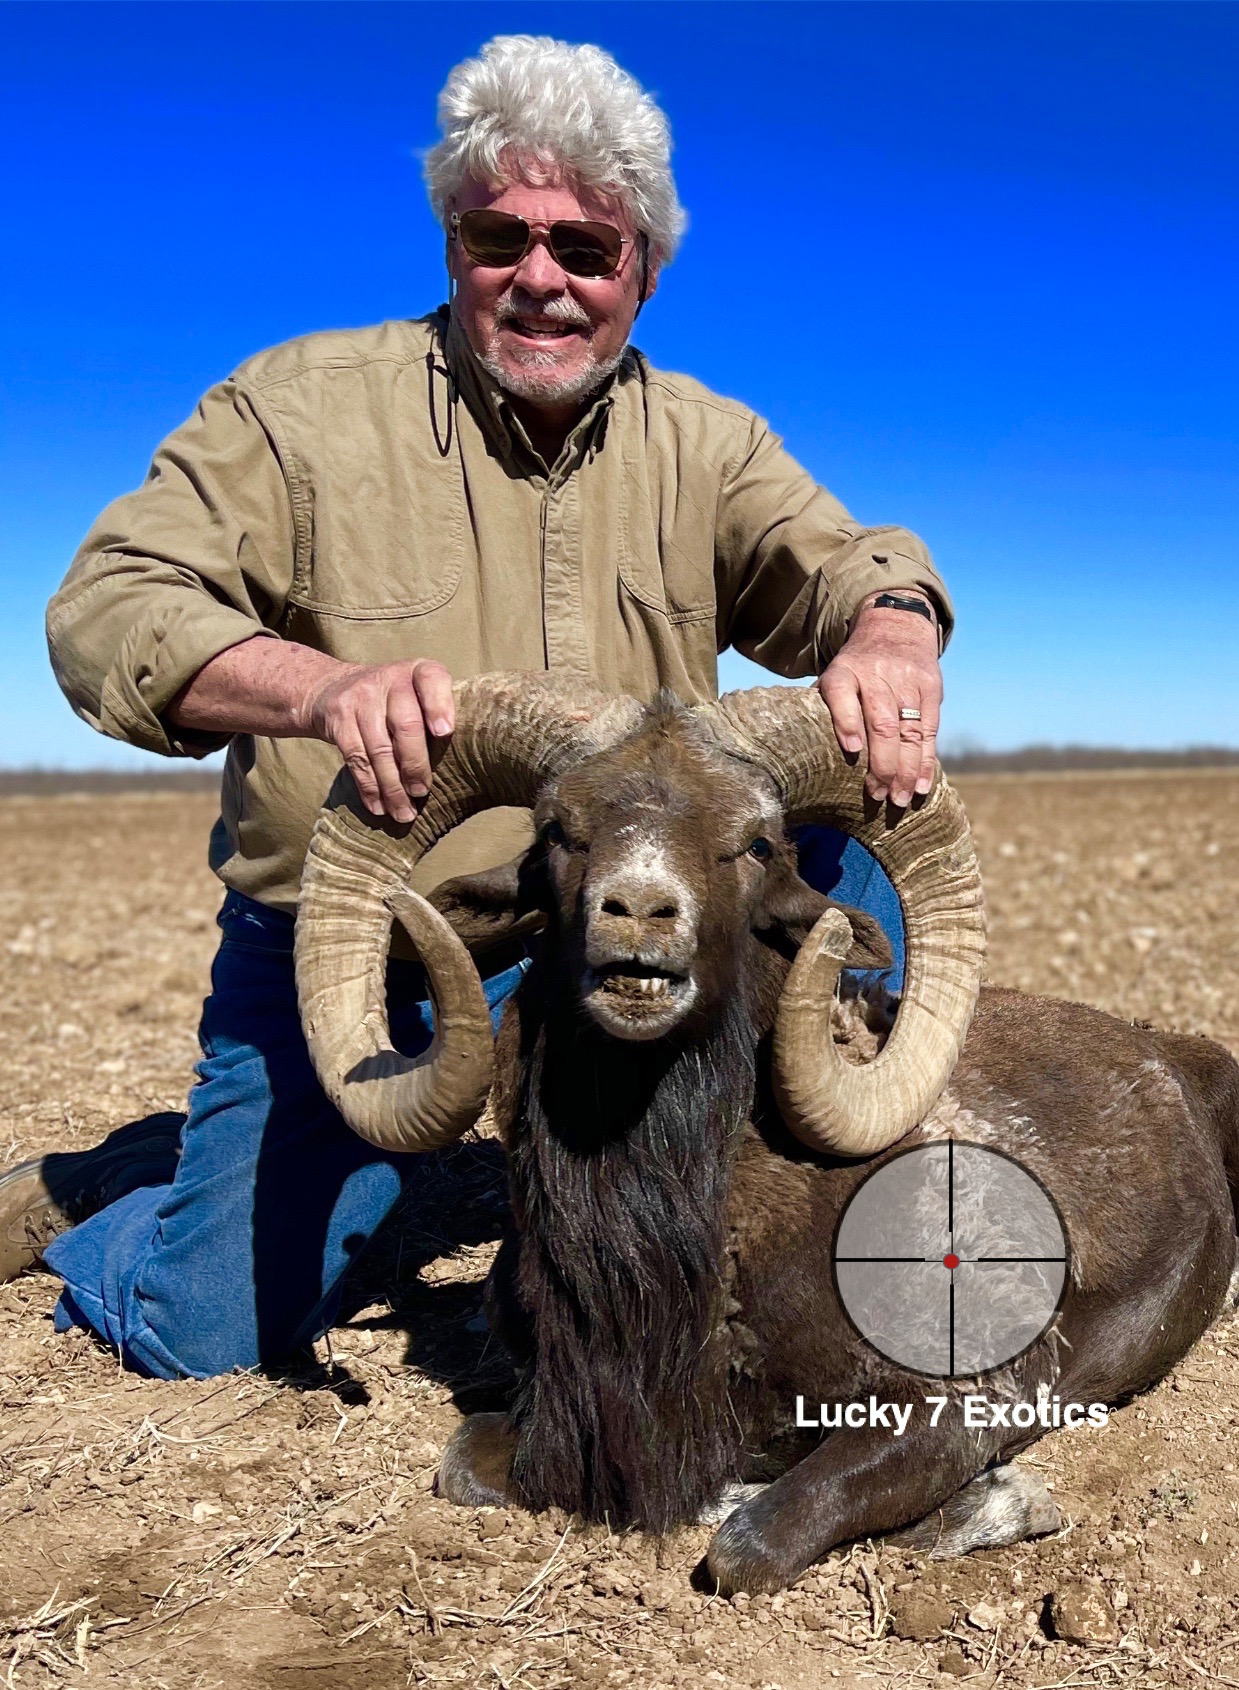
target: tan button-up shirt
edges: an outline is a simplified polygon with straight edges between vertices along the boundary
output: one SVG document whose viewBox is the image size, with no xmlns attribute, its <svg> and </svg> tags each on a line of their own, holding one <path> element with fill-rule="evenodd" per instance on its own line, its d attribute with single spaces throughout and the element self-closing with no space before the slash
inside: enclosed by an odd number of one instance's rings
<svg viewBox="0 0 1239 1690">
<path fill-rule="evenodd" d="M 256 635 L 297 641 L 353 663 L 435 657 L 457 678 L 494 670 L 556 671 L 644 699 L 665 685 L 690 702 L 716 696 L 716 654 L 730 644 L 783 677 L 808 676 L 826 666 L 861 600 L 876 588 L 918 586 L 934 594 L 949 626 L 950 601 L 922 543 L 902 528 L 864 529 L 794 461 L 759 417 L 688 378 L 654 370 L 634 348 L 570 435 L 556 463 L 546 464 L 444 310 L 430 317 L 299 339 L 258 355 L 204 397 L 194 415 L 159 447 L 144 486 L 110 505 L 90 531 L 48 613 L 49 647 L 58 681 L 80 716 L 108 735 L 161 753 L 197 756 L 228 743 L 219 820 L 211 836 L 210 864 L 229 887 L 291 912 L 314 816 L 341 762 L 335 748 L 314 740 L 187 734 L 164 719 L 172 698 L 213 655 Z M 415 883 L 424 891 L 449 876 L 506 861 L 529 841 L 526 813 L 496 810 L 472 819 L 425 858 Z"/>
</svg>

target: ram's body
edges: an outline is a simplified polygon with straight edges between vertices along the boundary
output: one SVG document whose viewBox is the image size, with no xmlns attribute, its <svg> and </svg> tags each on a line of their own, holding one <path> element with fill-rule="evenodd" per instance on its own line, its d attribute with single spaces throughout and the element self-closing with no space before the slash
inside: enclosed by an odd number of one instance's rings
<svg viewBox="0 0 1239 1690">
<path fill-rule="evenodd" d="M 1239 1174 L 1239 1068 L 1209 1041 L 1136 1028 L 1083 1006 L 983 989 L 963 1049 L 928 1087 L 933 1099 L 864 1159 L 831 1153 L 814 1086 L 850 1037 L 882 1043 L 881 1015 L 829 1005 L 844 947 L 821 964 L 829 905 L 798 880 L 772 780 L 699 718 L 664 704 L 540 783 L 538 845 L 509 871 L 451 884 L 437 900 L 457 931 L 476 940 L 540 915 L 547 925 L 539 959 L 507 1013 L 500 1033 L 494 1099 L 510 1155 L 513 1219 L 489 1285 L 491 1316 L 517 1362 L 522 1382 L 510 1413 L 470 1418 L 445 1454 L 439 1488 L 462 1503 L 508 1499 L 661 1530 L 719 1508 L 732 1481 L 769 1481 L 728 1513 L 710 1549 L 710 1569 L 725 1588 L 776 1589 L 839 1541 L 901 1529 L 942 1553 L 1013 1539 L 1055 1523 L 1050 1500 L 1029 1470 L 1000 1464 L 1042 1429 L 973 1429 L 920 1407 L 898 1439 L 881 1427 L 818 1433 L 796 1428 L 794 1406 L 869 1398 L 922 1405 L 926 1394 L 983 1389 L 1004 1400 L 1112 1402 L 1157 1380 L 1224 1308 L 1236 1260 L 1232 1189 Z M 996 1378 L 937 1385 L 884 1359 L 854 1332 L 836 1293 L 830 1244 L 846 1201 L 881 1158 L 943 1136 L 1013 1154 L 1052 1193 L 1070 1239 L 1070 1283 L 1050 1331 Z M 910 994 L 922 991 L 933 898 L 913 889 L 923 852 L 896 876 L 909 913 Z M 883 1057 L 844 1076 L 845 1088 L 899 1055 L 897 1033 Z M 959 837 L 940 848 L 948 867 L 966 860 Z M 807 1053 L 796 1037 L 812 1024 L 821 1044 Z M 969 927 L 959 899 L 943 926 Z"/>
<path fill-rule="evenodd" d="M 901 1439 L 884 1430 L 796 1431 L 793 1405 L 877 1400 L 921 1405 L 929 1392 L 982 1392 L 1000 1401 L 1037 1403 L 1039 1390 L 1068 1402 L 1111 1403 L 1158 1380 L 1224 1308 L 1235 1260 L 1231 1194 L 1239 1073 L 1217 1046 L 1131 1027 L 1083 1006 L 983 989 L 965 1052 L 939 1105 L 897 1149 L 946 1134 L 1017 1155 L 1055 1196 L 1070 1235 L 1072 1276 L 1061 1312 L 1046 1337 L 999 1375 L 942 1385 L 889 1363 L 855 1333 L 838 1302 L 830 1246 L 843 1207 L 875 1163 L 838 1162 L 805 1150 L 783 1129 L 758 1069 L 754 1117 L 732 1137 L 703 1086 L 695 1090 L 696 1115 L 656 1107 L 630 1123 L 622 1155 L 582 1161 L 550 1149 L 608 1121 L 586 1098 L 607 1097 L 609 1077 L 574 1040 L 540 1028 L 523 1057 L 516 1046 L 520 1024 L 544 1020 L 535 979 L 505 1029 L 500 1060 L 514 1063 L 516 1083 L 508 1116 L 516 1226 L 491 1275 L 492 1311 L 501 1336 L 526 1371 L 512 1420 L 510 1493 L 537 1507 L 550 1504 L 658 1528 L 707 1512 L 726 1480 L 782 1479 L 731 1515 L 711 1550 L 711 1570 L 732 1588 L 780 1585 L 838 1541 L 881 1534 L 931 1515 L 918 1541 L 947 1552 L 1015 1538 L 1055 1522 L 1040 1486 L 1025 1469 L 1009 1470 L 940 1518 L 933 1513 L 987 1466 L 1042 1435 L 1042 1429 L 967 1430 L 956 1407 L 931 1428 L 920 1410 Z M 481 1498 L 452 1471 L 461 1501 Z M 559 1058 L 564 1072 L 552 1087 L 545 1080 Z M 652 1168 L 671 1173 L 660 1190 Z"/>
</svg>

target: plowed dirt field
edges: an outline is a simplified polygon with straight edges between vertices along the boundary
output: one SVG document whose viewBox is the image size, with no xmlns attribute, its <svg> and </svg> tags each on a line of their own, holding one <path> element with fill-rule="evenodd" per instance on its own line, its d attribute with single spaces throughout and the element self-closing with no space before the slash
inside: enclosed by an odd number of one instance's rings
<svg viewBox="0 0 1239 1690">
<path fill-rule="evenodd" d="M 438 1451 L 469 1404 L 504 1380 L 479 1318 L 479 1296 L 505 1203 L 500 1151 L 479 1141 L 442 1156 L 416 1207 L 399 1215 L 365 1259 L 343 1322 L 299 1373 L 168 1385 L 130 1377 L 85 1335 L 52 1333 L 57 1282 L 38 1272 L 0 1289 L 0 1686 L 165 1686 L 175 1690 L 387 1690 L 408 1685 L 510 1686 L 783 1687 L 973 1683 L 987 1686 L 1239 1685 L 1239 1321 L 1221 1322 L 1160 1387 L 1118 1412 L 1103 1433 L 1051 1433 L 1024 1456 L 1051 1484 L 1065 1522 L 1057 1536 L 944 1564 L 866 1544 L 836 1552 L 781 1597 L 719 1600 L 689 1583 L 709 1533 L 688 1531 L 662 1544 L 546 1516 L 453 1510 L 430 1495 Z M 0 798 L 0 1168 L 44 1149 L 79 1149 L 133 1118 L 183 1106 L 197 1054 L 195 1028 L 214 944 L 219 888 L 204 866 L 211 797 L 161 794 Z M 1141 774 L 962 779 L 987 881 L 993 981 L 1093 1003 L 1118 1015 L 1208 1033 L 1239 1053 L 1239 774 Z M 1050 1597 L 1077 1613 L 1090 1642 L 1055 1641 L 1047 1614 Z"/>
</svg>

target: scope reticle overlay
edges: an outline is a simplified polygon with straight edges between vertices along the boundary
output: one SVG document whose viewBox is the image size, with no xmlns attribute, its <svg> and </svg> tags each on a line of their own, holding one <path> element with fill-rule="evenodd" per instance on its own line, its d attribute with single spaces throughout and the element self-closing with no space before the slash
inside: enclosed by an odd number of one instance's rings
<svg viewBox="0 0 1239 1690">
<path fill-rule="evenodd" d="M 840 1299 L 855 1328 L 880 1354 L 908 1369 L 937 1377 L 966 1377 L 988 1372 L 1020 1354 L 1048 1329 L 1061 1301 L 1070 1257 L 1058 1210 L 1039 1181 L 1013 1158 L 976 1144 L 948 1140 L 913 1148 L 877 1168 L 854 1193 L 835 1232 L 834 1263 Z"/>
</svg>

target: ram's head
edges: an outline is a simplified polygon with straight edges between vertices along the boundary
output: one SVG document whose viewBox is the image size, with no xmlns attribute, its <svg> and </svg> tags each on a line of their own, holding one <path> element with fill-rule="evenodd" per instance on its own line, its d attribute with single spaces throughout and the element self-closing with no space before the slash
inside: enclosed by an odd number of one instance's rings
<svg viewBox="0 0 1239 1690">
<path fill-rule="evenodd" d="M 457 728 L 418 820 L 406 828 L 370 817 L 343 774 L 321 814 L 306 863 L 297 933 L 298 990 L 310 1049 L 325 1088 L 357 1132 L 389 1148 L 426 1149 L 459 1135 L 478 1117 L 491 1082 L 492 1045 L 488 1010 L 470 951 L 523 925 L 548 924 L 562 981 L 602 1033 L 627 1041 L 693 1037 L 741 986 L 749 938 L 756 933 L 797 953 L 780 997 L 773 1042 L 774 1086 L 789 1127 L 813 1147 L 859 1155 L 893 1142 L 920 1119 L 950 1075 L 969 1022 L 979 981 L 984 932 L 979 881 L 962 809 L 941 777 L 926 800 L 903 816 L 866 801 L 861 773 L 841 759 L 824 705 L 814 689 L 762 689 L 689 710 L 663 697 L 653 706 L 587 695 L 552 677 L 490 676 L 457 685 Z M 894 1033 L 877 1061 L 857 1068 L 840 1061 L 829 1036 L 830 1002 L 841 965 L 884 961 L 882 935 L 860 912 L 842 910 L 800 880 L 787 830 L 801 822 L 828 822 L 864 842 L 884 866 L 903 902 L 908 953 L 906 986 Z M 431 904 L 408 889 L 409 874 L 433 843 L 470 814 L 496 804 L 532 808 L 538 835 L 531 850 L 513 864 L 442 887 Z M 391 1049 L 383 997 L 383 970 L 392 918 L 402 921 L 424 960 L 436 1007 L 436 1040 L 423 1058 L 409 1059 Z"/>
<path fill-rule="evenodd" d="M 530 850 L 507 866 L 446 883 L 430 899 L 474 950 L 523 927 L 546 924 L 559 988 L 574 994 L 582 1011 L 602 1032 L 617 1039 L 643 1041 L 698 1033 L 742 986 L 751 934 L 794 954 L 832 902 L 802 881 L 775 784 L 761 767 L 735 754 L 720 737 L 712 712 L 690 711 L 664 695 L 613 747 L 584 754 L 541 789 L 535 812 L 536 840 Z M 853 939 L 848 965 L 881 968 L 892 960 L 886 940 L 870 916 L 846 909 Z"/>
</svg>

